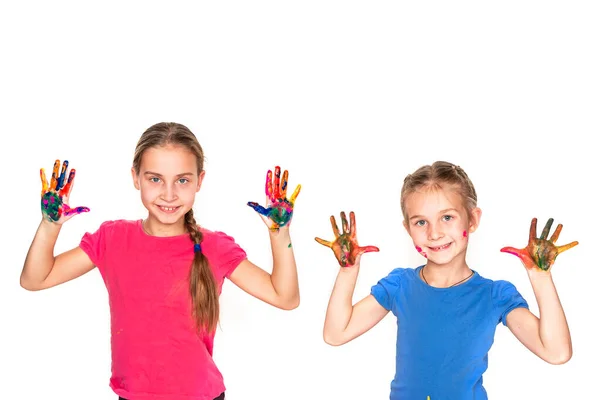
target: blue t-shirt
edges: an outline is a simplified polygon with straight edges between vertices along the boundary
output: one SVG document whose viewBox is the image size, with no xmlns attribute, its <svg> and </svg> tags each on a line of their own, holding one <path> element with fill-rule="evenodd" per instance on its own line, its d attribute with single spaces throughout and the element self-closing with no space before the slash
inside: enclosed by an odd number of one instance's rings
<svg viewBox="0 0 600 400">
<path fill-rule="evenodd" d="M 433 400 L 487 400 L 487 395 L 482 383 L 482 376 L 488 365 L 488 352 L 493 342 L 496 327 L 501 321 L 505 326 L 508 313 L 518 307 L 529 308 L 527 303 L 512 284 L 506 281 L 494 281 L 481 277 L 477 272 L 465 283 L 449 288 L 436 288 L 428 285 L 419 278 L 420 268 L 397 268 L 371 288 L 371 293 L 379 303 L 397 317 L 396 373 L 391 385 L 390 400 L 426 400 L 428 395 Z"/>
</svg>

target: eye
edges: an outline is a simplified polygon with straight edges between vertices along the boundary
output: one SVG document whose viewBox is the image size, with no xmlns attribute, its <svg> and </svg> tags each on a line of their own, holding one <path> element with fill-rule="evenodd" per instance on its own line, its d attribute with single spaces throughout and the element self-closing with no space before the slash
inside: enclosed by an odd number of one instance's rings
<svg viewBox="0 0 600 400">
<path fill-rule="evenodd" d="M 150 181 L 154 183 L 156 183 L 160 182 L 160 178 L 154 177 L 149 178 Z"/>
<path fill-rule="evenodd" d="M 445 215 L 442 217 L 443 221 L 447 221 L 445 222 L 451 221 L 454 217 L 450 215 Z"/>
<path fill-rule="evenodd" d="M 178 183 L 183 184 L 187 183 L 190 181 L 186 178 L 180 178 L 178 181 Z"/>
<path fill-rule="evenodd" d="M 415 225 L 420 227 L 424 226 L 426 222 L 423 220 L 419 220 L 417 221 L 416 221 Z"/>
</svg>

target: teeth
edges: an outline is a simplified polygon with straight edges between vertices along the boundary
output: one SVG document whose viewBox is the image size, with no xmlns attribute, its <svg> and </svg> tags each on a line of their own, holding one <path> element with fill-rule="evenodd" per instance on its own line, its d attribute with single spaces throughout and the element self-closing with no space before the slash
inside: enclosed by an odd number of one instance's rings
<svg viewBox="0 0 600 400">
<path fill-rule="evenodd" d="M 172 211 L 176 209 L 176 207 L 165 207 L 161 206 L 160 208 L 161 208 L 167 211 Z"/>
</svg>

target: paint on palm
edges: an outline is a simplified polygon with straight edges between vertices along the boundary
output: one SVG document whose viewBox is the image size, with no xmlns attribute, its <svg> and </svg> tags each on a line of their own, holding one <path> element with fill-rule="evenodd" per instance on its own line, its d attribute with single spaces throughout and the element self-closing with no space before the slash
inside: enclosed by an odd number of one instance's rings
<svg viewBox="0 0 600 400">
<path fill-rule="evenodd" d="M 344 212 L 341 211 L 342 231 L 340 232 L 334 216 L 331 216 L 330 219 L 335 238 L 332 242 L 316 237 L 315 240 L 319 243 L 332 249 L 341 267 L 349 267 L 355 265 L 359 256 L 367 252 L 379 252 L 378 248 L 374 246 L 366 246 L 362 247 L 358 245 L 356 227 L 355 216 L 354 212 L 350 212 L 350 224 L 348 221 Z"/>
<path fill-rule="evenodd" d="M 52 222 L 59 221 L 62 216 L 70 216 L 90 211 L 88 207 L 79 207 L 71 208 L 66 204 L 72 187 L 76 172 L 75 169 L 71 169 L 67 181 L 65 182 L 68 161 L 64 161 L 59 175 L 60 160 L 56 160 L 53 169 L 50 185 L 47 180 L 44 168 L 40 168 L 40 175 L 42 183 L 41 200 L 41 209 L 43 214 L 46 219 Z"/>
<path fill-rule="evenodd" d="M 550 270 L 558 255 L 563 252 L 577 245 L 578 241 L 574 241 L 568 244 L 560 246 L 555 245 L 562 230 L 562 224 L 559 224 L 549 240 L 547 238 L 554 220 L 549 218 L 539 238 L 536 237 L 537 229 L 537 218 L 533 218 L 530 227 L 529 241 L 527 247 L 520 249 L 512 247 L 504 247 L 500 251 L 518 256 L 528 269 L 537 268 L 544 271 Z"/>
<path fill-rule="evenodd" d="M 270 229 L 275 231 L 290 224 L 293 215 L 293 211 L 296 199 L 302 186 L 298 184 L 290 199 L 286 198 L 288 181 L 288 172 L 286 169 L 281 177 L 281 168 L 276 165 L 275 170 L 274 179 L 271 169 L 267 173 L 265 188 L 267 199 L 267 207 L 264 207 L 255 202 L 249 202 L 246 204 L 270 221 Z"/>
</svg>

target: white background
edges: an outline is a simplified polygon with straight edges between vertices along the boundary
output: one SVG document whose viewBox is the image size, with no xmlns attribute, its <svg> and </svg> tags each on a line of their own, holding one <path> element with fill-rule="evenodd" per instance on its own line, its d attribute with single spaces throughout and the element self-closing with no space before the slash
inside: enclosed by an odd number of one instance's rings
<svg viewBox="0 0 600 400">
<path fill-rule="evenodd" d="M 394 268 L 422 264 L 401 224 L 399 193 L 403 178 L 420 166 L 441 159 L 457 163 L 471 175 L 483 213 L 481 228 L 472 236 L 467 261 L 482 276 L 512 281 L 538 313 L 527 275 L 516 257 L 498 252 L 504 246 L 525 247 L 531 218 L 538 217 L 541 227 L 550 216 L 565 226 L 558 244 L 578 240 L 580 245 L 560 255 L 552 272 L 572 330 L 574 356 L 563 366 L 547 365 L 525 348 L 500 324 L 483 381 L 491 399 L 598 399 L 597 281 L 600 277 L 597 252 L 598 203 L 596 195 L 599 168 L 592 140 L 600 131 L 599 7 L 596 2 L 513 1 L 485 2 L 300 1 L 192 2 L 97 3 L 24 1 L 0 7 L 0 83 L 1 157 L 5 177 L 0 265 L 0 399 L 116 399 L 107 386 L 110 372 L 109 313 L 106 290 L 97 270 L 66 284 L 43 292 L 26 292 L 18 283 L 25 255 L 39 221 L 40 166 L 50 172 L 55 159 L 68 159 L 78 172 L 70 206 L 88 205 L 92 212 L 74 218 L 64 227 L 56 247 L 57 253 L 77 246 L 82 235 L 109 219 L 145 217 L 138 193 L 132 186 L 129 171 L 136 139 L 148 126 L 164 120 L 185 123 L 197 135 L 207 155 L 206 179 L 195 206 L 200 224 L 229 233 L 246 249 L 252 261 L 270 271 L 271 263 L 267 229 L 245 202 L 264 200 L 264 173 L 277 164 L 290 171 L 290 190 L 302 183 L 292 228 L 302 296 L 301 306 L 290 313 L 271 308 L 226 282 L 222 296 L 222 315 L 214 356 L 225 377 L 228 400 L 304 399 L 386 400 L 394 373 L 396 322 L 391 314 L 370 332 L 343 347 L 326 346 L 321 337 L 325 309 L 338 268 L 332 251 L 315 243 L 314 236 L 331 238 L 329 216 L 343 211 L 356 211 L 360 243 L 380 246 L 381 252 L 365 255 L 355 295 L 357 300 L 369 293 L 370 286 Z"/>
</svg>

